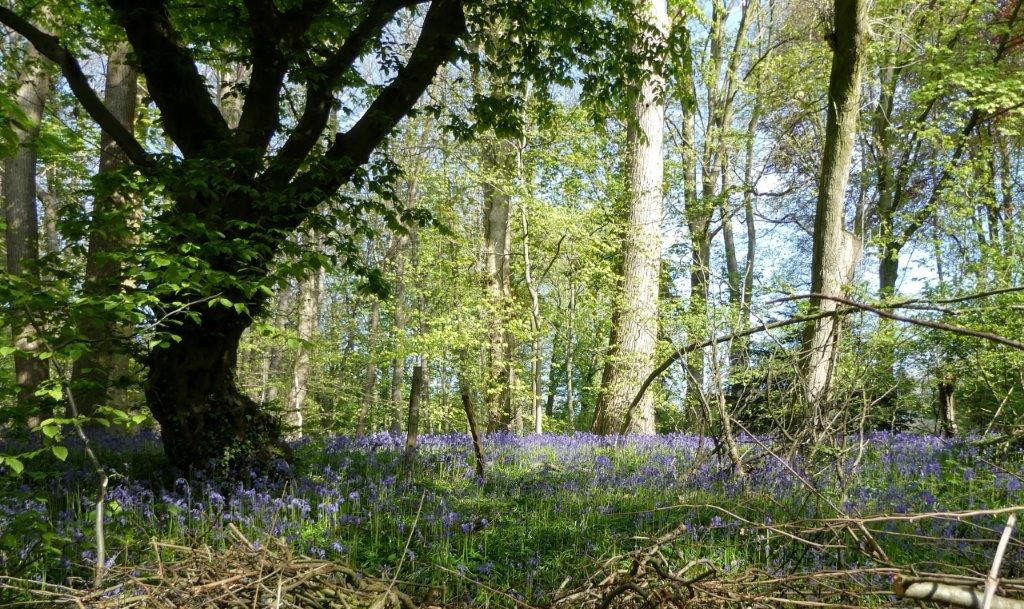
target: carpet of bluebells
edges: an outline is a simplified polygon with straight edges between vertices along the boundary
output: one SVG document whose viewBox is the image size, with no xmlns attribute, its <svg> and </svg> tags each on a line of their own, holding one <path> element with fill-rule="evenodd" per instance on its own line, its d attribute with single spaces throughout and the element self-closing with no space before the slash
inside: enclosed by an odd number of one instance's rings
<svg viewBox="0 0 1024 609">
<path fill-rule="evenodd" d="M 782 462 L 762 442 L 744 441 L 752 475 L 738 481 L 727 462 L 710 455 L 711 442 L 688 434 L 615 439 L 587 434 L 532 436 L 492 435 L 486 439 L 487 480 L 476 477 L 469 438 L 459 435 L 421 436 L 416 471 L 408 476 L 401 467 L 404 438 L 380 433 L 366 438 L 336 437 L 297 444 L 295 465 L 280 464 L 270 473 L 241 475 L 228 484 L 198 474 L 185 479 L 165 470 L 156 436 L 141 434 L 98 438 L 101 458 L 115 474 L 111 480 L 107 529 L 111 564 L 130 565 L 152 560 L 151 540 L 216 546 L 228 542 L 227 523 L 234 523 L 252 539 L 282 537 L 302 553 L 346 562 L 375 573 L 392 574 L 400 564 L 399 579 L 439 588 L 437 602 L 508 606 L 514 598 L 541 605 L 567 579 L 577 584 L 605 558 L 642 546 L 651 538 L 684 524 L 686 532 L 673 546 L 681 561 L 707 557 L 725 570 L 757 568 L 779 573 L 851 566 L 851 561 L 871 565 L 855 553 L 829 552 L 793 543 L 750 523 L 780 524 L 836 515 L 834 505 L 852 515 L 990 508 L 1023 504 L 1024 452 L 981 453 L 968 440 L 950 441 L 928 436 L 879 433 L 869 437 L 865 451 L 844 454 L 842 473 L 824 456 Z M 0 472 L 0 572 L 63 582 L 86 573 L 93 559 L 94 475 L 73 449 L 66 463 L 30 468 L 19 476 Z M 1003 520 L 985 516 L 967 521 L 943 519 L 879 523 L 879 540 L 893 561 L 984 569 Z M 1013 545 L 1005 563 L 1024 570 L 1024 545 Z"/>
</svg>

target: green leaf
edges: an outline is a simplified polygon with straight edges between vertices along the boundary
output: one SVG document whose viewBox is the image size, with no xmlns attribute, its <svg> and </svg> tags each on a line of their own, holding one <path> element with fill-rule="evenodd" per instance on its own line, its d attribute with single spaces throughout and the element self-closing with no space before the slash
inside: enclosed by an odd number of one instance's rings
<svg viewBox="0 0 1024 609">
<path fill-rule="evenodd" d="M 55 445 L 51 447 L 53 454 L 57 459 L 61 461 L 65 461 L 68 455 L 68 450 L 65 446 Z"/>
<path fill-rule="evenodd" d="M 6 464 L 15 474 L 20 475 L 24 470 L 24 465 L 17 457 L 7 456 L 9 457 L 4 457 L 4 461 Z"/>
</svg>

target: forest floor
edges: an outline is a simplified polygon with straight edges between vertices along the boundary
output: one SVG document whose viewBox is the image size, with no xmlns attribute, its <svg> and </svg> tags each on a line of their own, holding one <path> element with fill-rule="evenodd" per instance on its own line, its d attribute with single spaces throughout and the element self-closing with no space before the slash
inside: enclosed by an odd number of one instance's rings
<svg viewBox="0 0 1024 609">
<path fill-rule="evenodd" d="M 1024 504 L 1024 451 L 983 452 L 967 439 L 951 441 L 928 436 L 879 433 L 813 458 L 781 459 L 766 443 L 746 437 L 742 444 L 750 475 L 737 479 L 728 463 L 713 454 L 711 441 L 686 434 L 616 439 L 585 434 L 532 436 L 493 435 L 486 439 L 487 478 L 476 476 L 469 439 L 461 435 L 421 437 L 414 473 L 403 470 L 403 438 L 382 434 L 364 438 L 334 437 L 297 443 L 295 466 L 282 464 L 271 474 L 250 473 L 229 483 L 203 477 L 167 479 L 157 439 L 149 434 L 99 438 L 100 459 L 116 471 L 108 492 L 106 543 L 110 569 L 153 563 L 155 543 L 226 550 L 238 539 L 234 529 L 255 545 L 282 543 L 297 555 L 338 563 L 391 581 L 420 603 L 447 606 L 546 606 L 560 598 L 600 598 L 594 590 L 615 580 L 609 575 L 658 542 L 658 559 L 670 576 L 701 566 L 690 574 L 721 582 L 758 573 L 761 578 L 842 572 L 847 582 L 837 589 L 818 577 L 800 587 L 818 601 L 862 605 L 890 604 L 893 575 L 933 573 L 974 577 L 987 571 L 1010 507 Z M 93 472 L 73 455 L 44 475 L 24 475 L 0 495 L 0 572 L 21 578 L 67 583 L 88 575 L 95 557 Z M 1002 577 L 1024 579 L 1024 541 L 1010 541 Z M 975 511 L 979 514 L 938 515 L 934 513 Z"/>
</svg>

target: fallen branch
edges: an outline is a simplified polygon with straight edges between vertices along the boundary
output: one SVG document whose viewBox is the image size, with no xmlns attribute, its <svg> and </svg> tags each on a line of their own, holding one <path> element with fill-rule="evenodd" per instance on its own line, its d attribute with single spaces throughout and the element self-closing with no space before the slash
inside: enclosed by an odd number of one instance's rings
<svg viewBox="0 0 1024 609">
<path fill-rule="evenodd" d="M 939 602 L 971 609 L 981 609 L 984 602 L 984 592 L 972 587 L 933 582 L 917 581 L 907 582 L 897 576 L 894 582 L 894 593 L 901 598 Z M 989 609 L 1024 609 L 1024 601 L 994 595 Z"/>
<path fill-rule="evenodd" d="M 983 604 L 981 609 L 991 609 L 995 594 L 999 581 L 998 575 L 1005 552 L 1016 523 L 1017 513 L 1011 513 L 1008 518 L 996 550 L 991 568 L 986 580 Z"/>
</svg>

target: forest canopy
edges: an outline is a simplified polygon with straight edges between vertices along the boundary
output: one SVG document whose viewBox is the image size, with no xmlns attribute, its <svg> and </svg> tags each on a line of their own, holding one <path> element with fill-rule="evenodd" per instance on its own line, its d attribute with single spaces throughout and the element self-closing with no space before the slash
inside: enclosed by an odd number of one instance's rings
<svg viewBox="0 0 1024 609">
<path fill-rule="evenodd" d="M 853 390 L 877 402 L 871 420 L 900 428 L 934 410 L 936 387 L 976 365 L 996 345 L 873 316 L 863 307 L 842 332 L 832 314 L 810 324 L 793 356 L 803 396 L 766 382 L 781 353 L 757 333 L 687 351 L 685 374 L 672 374 L 638 397 L 638 387 L 673 350 L 748 328 L 755 320 L 841 307 L 840 297 L 897 307 L 904 293 L 926 300 L 1015 287 L 1021 81 L 1019 5 L 945 2 L 939 11 L 900 3 L 837 7 L 768 3 L 651 5 L 530 2 L 375 2 L 344 4 L 309 2 L 11 4 L 3 6 L 9 120 L 5 125 L 9 325 L 22 419 L 58 408 L 67 384 L 87 417 L 103 406 L 132 410 L 142 400 L 162 429 L 171 461 L 187 467 L 223 457 L 226 448 L 267 459 L 278 439 L 309 426 L 337 431 L 405 426 L 405 385 L 417 360 L 445 406 L 424 405 L 428 429 L 458 427 L 460 386 L 482 405 L 485 429 L 523 429 L 525 421 L 609 431 L 712 425 L 729 437 L 727 412 L 699 405 L 723 391 L 727 408 L 760 429 L 818 408 Z M 998 375 L 951 388 L 975 396 L 987 413 L 1017 381 Z M 850 54 L 846 101 L 835 71 L 827 73 L 833 49 L 836 60 Z M 998 335 L 1013 336 L 1013 316 L 986 315 Z M 857 24 L 856 42 L 844 50 L 838 27 Z M 1011 395 L 999 415 L 1018 411 Z"/>
<path fill-rule="evenodd" d="M 744 486 L 775 458 L 801 481 L 836 470 L 839 480 L 815 481 L 833 506 L 855 501 L 858 466 L 884 470 L 868 437 L 939 437 L 948 463 L 1020 453 L 1024 437 L 1024 18 L 1021 0 L 368 0 L 83 0 L 0 0 L 0 157 L 6 267 L 0 287 L 0 467 L 5 475 L 44 474 L 74 454 L 101 483 L 99 523 L 111 468 L 91 445 L 151 438 L 142 453 L 184 477 L 265 475 L 325 459 L 359 462 L 380 444 L 402 458 L 378 465 L 410 485 L 461 485 L 456 461 L 492 492 L 486 469 L 522 462 L 526 478 L 545 451 L 566 457 L 566 472 L 617 472 L 637 459 L 685 458 L 702 472 L 705 446 L 726 477 Z M 1016 492 L 992 469 L 990 491 L 1006 504 Z M 438 465 L 436 480 L 416 482 L 417 462 Z M 603 461 L 605 442 L 632 447 Z M 679 471 L 659 461 L 652 477 Z"/>
</svg>

